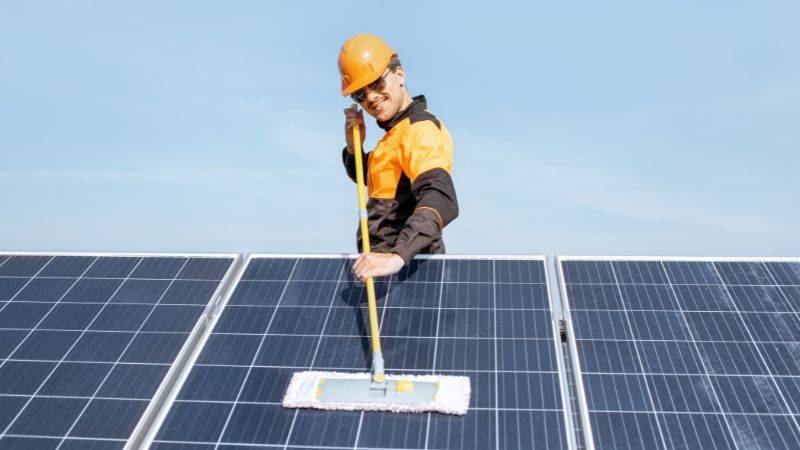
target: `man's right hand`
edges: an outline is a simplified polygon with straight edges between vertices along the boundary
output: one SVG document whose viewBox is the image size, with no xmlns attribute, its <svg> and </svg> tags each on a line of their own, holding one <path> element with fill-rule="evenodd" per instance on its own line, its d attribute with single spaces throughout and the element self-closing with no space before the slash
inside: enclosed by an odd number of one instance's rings
<svg viewBox="0 0 800 450">
<path fill-rule="evenodd" d="M 345 133 L 347 146 L 347 150 L 350 154 L 354 154 L 353 131 L 353 127 L 355 124 L 359 124 L 362 150 L 365 139 L 366 129 L 363 117 L 363 112 L 358 109 L 357 105 L 353 105 L 352 107 L 344 109 L 345 117 L 346 115 L 345 126 Z"/>
</svg>

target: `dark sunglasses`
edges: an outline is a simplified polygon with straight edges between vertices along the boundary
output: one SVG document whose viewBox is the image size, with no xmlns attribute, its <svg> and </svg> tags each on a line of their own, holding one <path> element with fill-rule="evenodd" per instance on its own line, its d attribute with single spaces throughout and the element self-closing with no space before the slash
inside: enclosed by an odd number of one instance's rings
<svg viewBox="0 0 800 450">
<path fill-rule="evenodd" d="M 373 91 L 381 92 L 385 87 L 385 78 L 391 71 L 387 71 L 376 80 L 369 84 L 369 85 L 354 92 L 350 95 L 353 100 L 358 103 L 363 102 L 366 98 L 366 89 L 368 88 Z"/>
</svg>

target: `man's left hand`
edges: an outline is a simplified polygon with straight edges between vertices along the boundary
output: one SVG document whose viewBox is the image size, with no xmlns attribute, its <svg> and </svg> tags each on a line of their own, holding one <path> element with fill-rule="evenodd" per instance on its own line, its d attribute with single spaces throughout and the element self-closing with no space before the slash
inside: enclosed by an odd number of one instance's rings
<svg viewBox="0 0 800 450">
<path fill-rule="evenodd" d="M 360 255 L 353 265 L 352 270 L 354 276 L 364 282 L 370 277 L 376 277 L 390 275 L 398 272 L 403 267 L 405 263 L 402 257 L 395 253 L 377 253 L 370 252 Z"/>
</svg>

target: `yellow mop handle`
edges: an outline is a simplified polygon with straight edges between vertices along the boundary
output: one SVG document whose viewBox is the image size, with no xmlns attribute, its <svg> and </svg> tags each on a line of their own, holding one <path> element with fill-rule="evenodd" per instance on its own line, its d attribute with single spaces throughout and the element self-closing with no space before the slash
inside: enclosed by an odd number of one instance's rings
<svg viewBox="0 0 800 450">
<path fill-rule="evenodd" d="M 360 127 L 357 123 L 353 128 L 353 140 L 355 160 L 357 188 L 358 194 L 361 236 L 362 240 L 362 252 L 371 252 L 369 238 L 366 203 L 366 196 L 364 190 L 364 175 L 363 170 L 361 141 L 360 134 Z M 379 326 L 373 277 L 366 278 L 371 340 L 373 355 L 374 376 L 376 381 L 384 382 L 383 360 L 381 350 L 379 331 Z"/>
</svg>

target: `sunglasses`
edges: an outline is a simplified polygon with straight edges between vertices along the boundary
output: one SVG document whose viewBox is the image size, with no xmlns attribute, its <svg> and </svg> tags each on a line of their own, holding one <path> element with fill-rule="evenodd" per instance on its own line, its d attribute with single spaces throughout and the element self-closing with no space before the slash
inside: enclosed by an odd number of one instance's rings
<svg viewBox="0 0 800 450">
<path fill-rule="evenodd" d="M 389 71 L 387 71 L 376 80 L 369 84 L 369 85 L 354 92 L 350 95 L 353 100 L 358 103 L 362 102 L 367 98 L 366 89 L 368 88 L 372 91 L 381 92 L 385 87 L 385 78 Z"/>
</svg>

